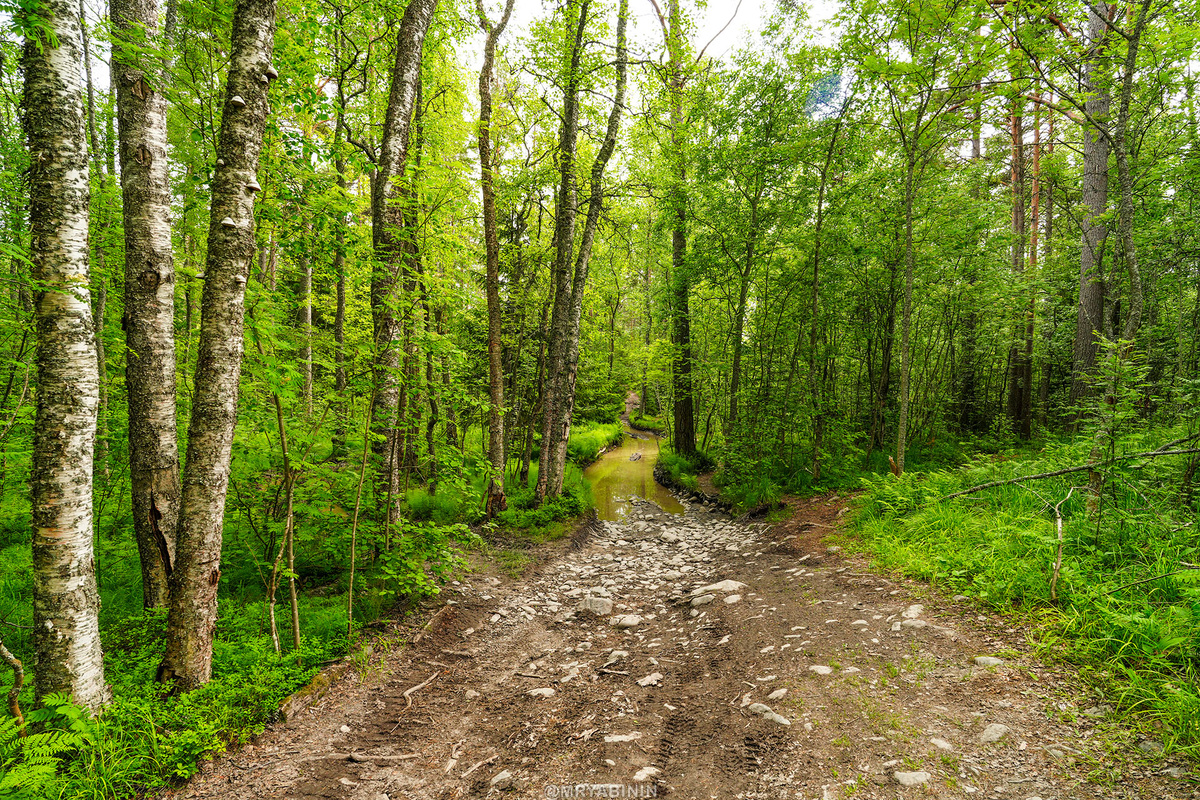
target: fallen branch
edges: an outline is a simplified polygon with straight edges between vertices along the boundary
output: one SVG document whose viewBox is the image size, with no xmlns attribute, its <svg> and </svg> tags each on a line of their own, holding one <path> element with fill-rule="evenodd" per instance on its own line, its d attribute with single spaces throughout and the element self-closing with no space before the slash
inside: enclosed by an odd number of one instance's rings
<svg viewBox="0 0 1200 800">
<path fill-rule="evenodd" d="M 1200 565 L 1190 564 L 1182 561 L 1180 568 L 1166 573 L 1136 581 L 1119 586 L 1114 589 L 1104 593 L 1106 595 L 1112 594 L 1123 589 L 1155 581 L 1167 577 L 1169 577 L 1189 571 L 1200 569 Z"/>
<path fill-rule="evenodd" d="M 23 737 L 27 735 L 25 727 L 25 722 L 20 707 L 18 696 L 24 684 L 24 672 L 22 662 L 13 655 L 0 640 L 0 659 L 7 663 L 13 670 L 14 674 L 13 684 L 8 693 L 8 708 L 12 716 L 16 719 L 19 735 Z"/>
<path fill-rule="evenodd" d="M 995 487 L 1021 483 L 1026 481 L 1044 479 L 1082 472 L 1095 470 L 1119 462 L 1139 459 L 1173 455 L 1183 455 L 1200 453 L 1200 448 L 1189 448 L 1176 450 L 1161 449 L 1123 456 L 1116 458 L 1104 463 L 1095 463 L 1067 468 L 981 484 L 943 497 L 938 502 L 980 492 Z"/>
<path fill-rule="evenodd" d="M 406 702 L 405 711 L 411 708 L 412 704 L 412 700 L 411 695 L 422 688 L 430 684 L 441 672 L 435 672 L 427 679 L 421 683 L 410 688 L 402 694 Z M 397 723 L 390 732 L 394 732 L 399 726 L 402 720 L 398 719 Z"/>
<path fill-rule="evenodd" d="M 463 773 L 459 778 L 466 778 L 481 767 L 494 762 L 499 758 L 498 754 L 486 759 L 478 762 Z"/>
<path fill-rule="evenodd" d="M 353 752 L 347 756 L 347 760 L 357 763 L 386 762 L 404 761 L 415 759 L 420 757 L 420 753 L 412 753 L 396 755 L 373 755 L 357 752 Z"/>
</svg>

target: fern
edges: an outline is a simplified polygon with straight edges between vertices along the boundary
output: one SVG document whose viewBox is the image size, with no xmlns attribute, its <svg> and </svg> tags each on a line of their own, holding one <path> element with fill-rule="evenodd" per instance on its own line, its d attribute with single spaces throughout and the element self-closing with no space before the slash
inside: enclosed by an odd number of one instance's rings
<svg viewBox="0 0 1200 800">
<path fill-rule="evenodd" d="M 88 741 L 92 724 L 85 712 L 72 704 L 68 694 L 54 694 L 45 698 L 45 707 L 30 714 L 30 722 L 54 721 L 66 724 L 67 730 L 50 729 L 22 737 L 16 720 L 11 717 L 0 718 L 0 800 L 31 800 L 48 796 L 50 787 L 56 782 L 58 770 L 64 755 L 75 751 Z"/>
</svg>

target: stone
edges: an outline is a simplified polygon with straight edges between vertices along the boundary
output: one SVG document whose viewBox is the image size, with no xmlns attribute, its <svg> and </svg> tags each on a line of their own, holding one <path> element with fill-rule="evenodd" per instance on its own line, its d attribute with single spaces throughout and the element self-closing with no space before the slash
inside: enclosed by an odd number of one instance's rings
<svg viewBox="0 0 1200 800">
<path fill-rule="evenodd" d="M 912 604 L 902 614 L 903 617 L 907 619 L 916 619 L 925 611 L 924 606 L 920 604 Z"/>
<path fill-rule="evenodd" d="M 893 776 L 898 783 L 903 786 L 915 786 L 922 785 L 929 782 L 933 776 L 928 772 L 920 771 L 914 772 L 895 772 Z"/>
<path fill-rule="evenodd" d="M 788 694 L 788 689 L 782 688 L 774 691 L 769 694 L 767 699 L 776 700 L 784 698 Z"/>
<path fill-rule="evenodd" d="M 825 665 L 812 665 L 808 667 L 809 671 L 813 672 L 819 675 L 828 675 L 833 672 L 833 668 Z"/>
<path fill-rule="evenodd" d="M 1008 727 L 1000 723 L 991 723 L 979 734 L 978 741 L 983 744 L 996 742 L 1004 738 L 1010 731 Z"/>
<path fill-rule="evenodd" d="M 502 789 L 505 788 L 511 784 L 513 776 L 509 770 L 504 770 L 492 777 L 490 781 L 490 786 Z"/>
<path fill-rule="evenodd" d="M 612 734 L 604 736 L 604 742 L 609 743 L 618 743 L 631 742 L 642 738 L 642 733 L 635 731 L 628 734 Z"/>
<path fill-rule="evenodd" d="M 468 689 L 465 693 L 465 697 L 468 699 L 476 699 L 482 695 L 477 691 Z"/>
<path fill-rule="evenodd" d="M 663 541 L 671 544 L 680 542 L 680 537 L 676 534 L 667 530 L 661 534 L 659 538 Z"/>
<path fill-rule="evenodd" d="M 692 595 L 701 595 L 711 593 L 726 593 L 737 592 L 742 590 L 748 588 L 747 584 L 728 579 L 696 589 L 692 591 Z"/>
<path fill-rule="evenodd" d="M 826 553 L 832 555 L 838 554 L 842 552 L 842 548 L 839 546 L 830 546 L 826 548 Z"/>
<path fill-rule="evenodd" d="M 1002 659 L 989 656 L 980 656 L 973 659 L 976 666 L 985 667 L 999 667 L 1004 663 Z"/>
<path fill-rule="evenodd" d="M 728 605 L 732 605 L 737 603 L 742 600 L 742 595 L 738 594 L 734 594 L 724 597 L 724 603 Z"/>
<path fill-rule="evenodd" d="M 931 744 L 932 744 L 939 749 L 945 751 L 953 751 L 953 745 L 944 739 L 935 737 L 930 739 Z"/>
<path fill-rule="evenodd" d="M 348 725 L 342 725 L 339 729 L 341 733 L 346 734 L 344 733 L 348 733 L 352 730 L 351 729 Z"/>
<path fill-rule="evenodd" d="M 918 629 L 927 627 L 928 623 L 926 621 L 918 619 L 905 619 L 900 623 L 902 628 L 907 628 Z"/>
<path fill-rule="evenodd" d="M 613 603 L 611 599 L 593 596 L 587 596 L 580 601 L 577 607 L 577 611 L 581 613 L 589 613 L 598 616 L 606 616 L 612 613 Z"/>
<path fill-rule="evenodd" d="M 754 703 L 749 706 L 748 710 L 751 712 L 761 716 L 772 711 L 772 709 L 768 706 L 762 703 Z"/>
<path fill-rule="evenodd" d="M 711 594 L 705 594 L 692 598 L 690 605 L 694 608 L 710 604 L 715 600 L 715 595 Z"/>
<path fill-rule="evenodd" d="M 786 718 L 773 711 L 771 711 L 763 715 L 763 719 L 777 723 L 786 726 L 790 726 L 791 722 Z"/>
<path fill-rule="evenodd" d="M 618 617 L 612 622 L 613 626 L 619 629 L 629 629 L 637 626 L 642 623 L 643 619 L 637 615 L 631 614 Z"/>
<path fill-rule="evenodd" d="M 654 672 L 636 681 L 639 686 L 645 687 L 653 685 L 658 685 L 664 676 L 662 673 Z"/>
<path fill-rule="evenodd" d="M 535 697 L 548 698 L 554 696 L 555 690 L 549 687 L 542 687 L 529 690 L 525 694 Z"/>
<path fill-rule="evenodd" d="M 953 596 L 952 600 L 956 602 L 964 602 L 970 599 L 965 595 L 959 594 L 954 596 Z"/>
<path fill-rule="evenodd" d="M 643 782 L 659 774 L 661 772 L 658 768 L 651 766 L 646 766 L 639 770 L 633 777 L 634 782 Z"/>
<path fill-rule="evenodd" d="M 1163 750 L 1162 744 L 1156 741 L 1149 739 L 1143 739 L 1137 743 L 1137 749 L 1142 752 L 1151 755 L 1159 753 Z"/>
</svg>

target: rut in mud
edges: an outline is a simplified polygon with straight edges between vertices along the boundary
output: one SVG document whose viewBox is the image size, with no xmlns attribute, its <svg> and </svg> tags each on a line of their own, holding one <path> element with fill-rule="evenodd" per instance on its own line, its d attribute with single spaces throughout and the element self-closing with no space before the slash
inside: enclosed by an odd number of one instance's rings
<svg viewBox="0 0 1200 800">
<path fill-rule="evenodd" d="M 319 704 L 214 765 L 176 793 L 177 797 L 383 800 L 473 797 L 569 797 L 575 786 L 615 786 L 622 795 L 698 798 L 1054 798 L 1168 798 L 1198 796 L 1179 768 L 1144 758 L 1154 744 L 1125 736 L 1108 710 L 1083 694 L 1071 677 L 1028 656 L 1018 633 L 957 603 L 921 595 L 919 588 L 893 582 L 820 543 L 841 518 L 842 502 L 831 496 L 796 503 L 794 520 L 777 527 L 738 521 L 692 505 L 684 515 L 667 515 L 652 503 L 636 502 L 627 523 L 598 522 L 580 547 L 563 546 L 531 575 L 509 582 L 477 571 L 456 588 L 428 628 L 411 621 L 394 632 L 408 643 L 382 655 L 363 676 L 350 675 Z M 584 788 L 585 797 L 611 790 Z"/>
</svg>

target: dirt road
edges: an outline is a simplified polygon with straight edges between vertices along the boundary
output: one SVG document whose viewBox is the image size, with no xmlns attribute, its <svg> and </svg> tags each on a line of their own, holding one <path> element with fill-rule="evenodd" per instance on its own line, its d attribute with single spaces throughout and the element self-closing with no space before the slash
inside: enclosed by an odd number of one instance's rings
<svg viewBox="0 0 1200 800">
<path fill-rule="evenodd" d="M 795 519 L 778 527 L 742 523 L 694 506 L 682 517 L 641 503 L 627 524 L 597 523 L 589 537 L 515 582 L 476 572 L 448 595 L 453 601 L 416 642 L 382 655 L 365 675 L 347 677 L 319 704 L 214 765 L 176 793 L 175 797 L 388 800 L 403 798 L 513 797 L 848 798 L 1179 798 L 1200 796 L 1181 767 L 1145 756 L 1156 744 L 1125 733 L 1102 702 L 1087 698 L 1070 676 L 1027 655 L 1020 633 L 955 601 L 941 600 L 873 573 L 820 542 L 838 522 L 842 505 L 832 496 L 797 503 Z M 409 639 L 418 628 L 399 629 Z"/>
</svg>

